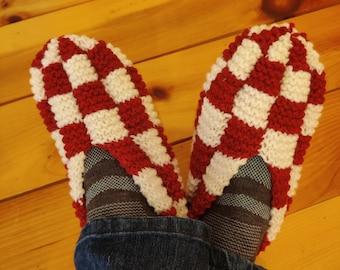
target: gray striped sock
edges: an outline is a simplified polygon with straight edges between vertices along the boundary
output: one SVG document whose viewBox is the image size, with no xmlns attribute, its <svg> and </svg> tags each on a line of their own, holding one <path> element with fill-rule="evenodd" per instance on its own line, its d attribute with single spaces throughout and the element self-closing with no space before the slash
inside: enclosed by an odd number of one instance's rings
<svg viewBox="0 0 340 270">
<path fill-rule="evenodd" d="M 131 176 L 127 174 L 125 170 L 120 166 L 118 161 L 112 157 L 109 153 L 97 147 L 93 147 L 87 154 L 85 161 L 84 180 L 85 195 L 87 215 L 88 221 L 100 218 L 124 216 L 137 217 L 144 216 L 152 216 L 156 215 L 151 207 L 147 203 L 145 198 L 139 191 L 139 187 L 135 185 Z"/>
<path fill-rule="evenodd" d="M 257 156 L 248 161 L 231 180 L 230 185 L 225 188 L 223 194 L 215 201 L 211 207 L 202 218 L 202 221 L 206 223 L 211 227 L 212 235 L 212 244 L 216 246 L 245 257 L 252 261 L 254 261 L 267 228 L 270 217 L 271 201 L 271 179 L 270 174 L 265 163 L 261 157 Z"/>
</svg>

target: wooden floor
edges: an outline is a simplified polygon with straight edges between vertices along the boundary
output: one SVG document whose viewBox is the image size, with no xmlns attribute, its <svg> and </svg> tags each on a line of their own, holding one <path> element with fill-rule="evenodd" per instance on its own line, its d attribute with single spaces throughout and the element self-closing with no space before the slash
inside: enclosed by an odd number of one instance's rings
<svg viewBox="0 0 340 270">
<path fill-rule="evenodd" d="M 49 38 L 69 33 L 83 34 L 109 42 L 121 48 L 136 65 L 147 84 L 169 139 L 173 143 L 183 178 L 187 177 L 190 142 L 198 96 L 207 73 L 215 60 L 240 31 L 255 24 L 268 23 L 281 20 L 294 22 L 298 30 L 306 32 L 320 54 L 327 73 L 327 92 L 323 115 L 306 157 L 299 189 L 279 235 L 269 248 L 257 258 L 256 262 L 270 269 L 318 269 L 335 270 L 340 268 L 340 70 L 340 0 L 304 0 L 296 10 L 284 13 L 285 7 L 281 7 L 278 12 L 264 12 L 260 0 L 229 1 L 223 0 L 197 1 L 135 0 L 62 0 L 54 1 L 2 0 L 0 16 L 0 125 L 0 269 L 73 269 L 73 251 L 80 229 L 71 207 L 66 174 L 53 142 L 44 126 L 31 96 L 28 71 L 32 58 Z"/>
</svg>

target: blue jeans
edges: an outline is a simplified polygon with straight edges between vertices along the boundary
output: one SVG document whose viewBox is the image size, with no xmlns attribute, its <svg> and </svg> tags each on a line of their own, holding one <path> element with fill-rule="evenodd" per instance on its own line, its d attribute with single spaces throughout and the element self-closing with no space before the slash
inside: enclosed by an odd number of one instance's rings
<svg viewBox="0 0 340 270">
<path fill-rule="evenodd" d="M 88 223 L 83 229 L 76 247 L 75 254 L 75 265 L 78 270 L 95 269 L 102 270 L 120 269 L 163 270 L 167 269 L 184 270 L 201 270 L 211 269 L 215 270 L 236 269 L 265 269 L 254 264 L 241 256 L 231 254 L 224 250 L 211 246 L 210 241 L 210 228 L 204 223 L 197 220 L 169 217 L 150 217 L 146 218 L 110 218 L 94 220 Z"/>
</svg>

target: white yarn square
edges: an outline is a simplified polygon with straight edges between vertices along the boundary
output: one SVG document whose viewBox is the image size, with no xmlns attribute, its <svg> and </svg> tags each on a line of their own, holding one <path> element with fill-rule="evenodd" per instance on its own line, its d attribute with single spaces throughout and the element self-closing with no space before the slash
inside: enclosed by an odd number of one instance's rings
<svg viewBox="0 0 340 270">
<path fill-rule="evenodd" d="M 192 199 L 193 198 L 198 187 L 198 185 L 201 181 L 200 179 L 194 178 L 191 172 L 189 170 L 189 173 L 187 181 L 187 194 L 188 198 Z"/>
<path fill-rule="evenodd" d="M 36 67 L 31 67 L 29 71 L 30 71 L 31 76 L 30 81 L 30 83 L 32 87 L 32 91 L 34 95 L 34 100 L 38 102 L 40 102 L 45 99 L 46 99 L 46 97 L 43 79 L 43 75 L 41 69 L 35 68 Z"/>
<path fill-rule="evenodd" d="M 78 201 L 81 197 L 82 198 L 85 193 L 85 191 L 83 187 L 83 179 L 84 165 L 84 161 L 86 157 L 85 153 L 83 151 L 79 153 L 78 153 L 72 157 L 70 159 L 67 165 L 68 170 L 69 184 L 71 188 L 70 194 L 74 201 Z"/>
<path fill-rule="evenodd" d="M 207 190 L 209 194 L 217 195 L 218 196 L 222 194 L 225 186 L 229 185 L 230 180 L 238 171 L 240 166 L 245 164 L 246 159 L 234 159 L 230 157 L 223 155 L 223 153 L 216 151 L 213 156 L 211 160 L 209 165 L 207 166 L 206 171 L 202 178 L 205 184 Z"/>
<path fill-rule="evenodd" d="M 229 69 L 237 79 L 242 80 L 246 80 L 250 74 L 259 58 L 263 55 L 260 47 L 258 43 L 249 39 L 244 39 L 235 52 L 232 57 L 227 63 Z"/>
<path fill-rule="evenodd" d="M 91 64 L 91 62 L 85 54 L 77 54 L 75 55 L 74 55 L 69 59 L 65 62 L 63 62 L 63 66 L 68 76 L 73 89 L 75 89 L 79 86 L 85 83 L 94 81 L 98 80 L 98 75 L 95 70 L 95 69 Z"/>
<path fill-rule="evenodd" d="M 88 130 L 90 136 L 94 144 L 102 144 L 114 141 L 118 141 L 124 139 L 129 133 L 127 129 L 125 129 L 124 124 L 121 120 L 118 112 L 118 108 L 107 110 L 101 110 L 90 114 L 85 116 L 84 122 Z"/>
<path fill-rule="evenodd" d="M 156 213 L 160 213 L 171 208 L 172 204 L 172 200 L 169 196 L 166 189 L 163 185 L 162 179 L 157 175 L 157 171 L 152 168 L 143 168 L 138 174 L 133 176 L 134 181 L 140 188 L 141 192 L 147 200 L 148 204 L 154 207 Z"/>
<path fill-rule="evenodd" d="M 298 187 L 298 182 L 301 176 L 301 172 L 302 166 L 300 165 L 292 165 L 291 169 L 290 178 L 289 184 L 290 188 L 287 194 L 288 194 L 289 197 L 293 197 L 294 196 L 296 192 L 296 188 Z"/>
<path fill-rule="evenodd" d="M 293 45 L 290 39 L 290 33 L 288 33 L 282 36 L 269 47 L 268 52 L 268 59 L 273 62 L 279 62 L 285 65 L 287 64 L 289 60 L 289 56 L 290 52 L 289 51 L 292 47 Z"/>
<path fill-rule="evenodd" d="M 70 93 L 63 94 L 54 96 L 49 99 L 48 102 L 51 106 L 51 109 L 55 116 L 55 119 L 59 128 L 61 128 L 67 125 L 74 123 L 78 123 L 80 122 L 82 118 L 82 114 L 80 113 L 79 108 L 77 104 L 77 101 L 73 95 L 71 91 Z"/>
<path fill-rule="evenodd" d="M 41 63 L 44 68 L 50 65 L 50 64 L 57 63 L 61 62 L 61 59 L 59 51 L 59 44 L 58 39 L 54 38 L 52 39 L 51 39 L 47 45 L 47 49 L 44 53 L 44 57 L 42 58 Z"/>
<path fill-rule="evenodd" d="M 313 49 L 313 43 L 310 42 L 305 40 L 306 39 L 301 36 L 298 36 L 297 39 L 298 39 L 302 42 L 305 47 L 307 51 L 306 59 L 309 66 L 310 66 L 311 70 L 315 70 L 320 74 L 324 71 L 324 67 L 322 63 L 320 63 L 319 58 L 319 53 Z"/>
<path fill-rule="evenodd" d="M 169 164 L 171 160 L 171 159 L 167 151 L 166 147 L 162 145 L 162 140 L 158 135 L 158 130 L 154 128 L 151 128 L 146 131 L 137 135 L 132 137 L 134 142 L 145 152 L 150 159 L 153 164 L 159 165 L 161 166 L 165 164 Z"/>
<path fill-rule="evenodd" d="M 269 112 L 271 107 L 275 101 L 275 98 L 248 85 L 244 85 L 239 91 L 235 97 L 232 112 L 241 120 L 250 126 L 264 129 L 267 125 Z"/>
<path fill-rule="evenodd" d="M 59 130 L 60 129 L 56 130 L 51 133 L 51 137 L 54 139 L 56 148 L 57 148 L 58 152 L 61 157 L 63 164 L 67 164 L 68 160 L 68 158 L 66 156 L 65 145 L 62 140 L 63 139 L 63 135 L 60 134 Z"/>
<path fill-rule="evenodd" d="M 98 41 L 94 39 L 88 37 L 84 35 L 80 36 L 72 34 L 70 35 L 65 35 L 64 37 L 69 39 L 74 43 L 80 48 L 86 52 L 93 49 L 98 43 Z"/>
<path fill-rule="evenodd" d="M 267 129 L 262 142 L 261 143 L 261 147 L 260 152 L 266 163 L 269 163 L 278 168 L 283 169 L 289 168 L 293 163 L 293 159 L 298 139 L 298 135 L 285 134 L 279 131 L 276 131 L 272 129 Z"/>
<path fill-rule="evenodd" d="M 265 25 L 267 24 L 257 25 L 250 28 L 248 36 L 250 36 L 255 33 L 256 34 L 260 34 L 263 30 L 267 30 L 269 31 L 274 27 L 285 27 L 289 29 L 290 27 L 289 23 L 277 24 L 273 23 L 275 24 Z M 293 32 L 295 32 L 294 30 Z"/>
<path fill-rule="evenodd" d="M 218 109 L 212 105 L 208 98 L 205 97 L 202 104 L 202 108 L 201 113 L 198 119 L 198 124 L 196 128 L 197 133 L 203 142 L 208 146 L 215 147 L 220 144 L 220 140 L 224 132 L 224 131 L 228 124 L 228 122 L 231 118 L 231 115 L 223 112 Z"/>
<path fill-rule="evenodd" d="M 186 198 L 182 198 L 177 201 L 174 201 L 173 206 L 175 207 L 176 211 L 176 216 L 179 217 L 187 218 L 188 210 L 187 206 L 187 202 Z"/>
<path fill-rule="evenodd" d="M 211 70 L 206 76 L 206 81 L 203 85 L 203 89 L 206 91 L 210 90 L 211 82 L 214 81 L 218 74 L 226 67 L 227 63 L 224 59 L 223 57 L 219 57 L 216 59 L 216 63 L 212 65 Z"/>
<path fill-rule="evenodd" d="M 146 95 L 148 96 L 144 96 L 140 97 L 143 105 L 145 108 L 146 114 L 148 114 L 149 118 L 150 121 L 156 126 L 161 124 L 160 120 L 157 113 L 154 108 L 154 103 L 153 105 L 152 99 L 150 95 Z"/>
<path fill-rule="evenodd" d="M 127 72 L 125 68 L 120 68 L 110 72 L 105 79 L 102 79 L 102 83 L 103 83 L 107 92 L 116 103 L 120 103 L 131 99 L 138 96 L 139 94 L 138 90 L 136 89 L 134 84 L 131 80 L 130 76 Z"/>
<path fill-rule="evenodd" d="M 281 95 L 292 101 L 297 102 L 307 102 L 308 98 L 308 95 L 310 91 L 311 75 L 309 72 L 301 71 L 293 71 L 293 70 L 292 66 L 287 66 L 282 79 L 281 90 Z"/>
<path fill-rule="evenodd" d="M 123 54 L 121 50 L 119 49 L 121 48 L 115 47 L 110 43 L 107 44 L 107 48 L 109 48 L 113 53 L 114 54 L 117 56 L 120 61 L 125 67 L 130 66 L 132 66 L 132 61 L 128 59 L 124 53 Z"/>
<path fill-rule="evenodd" d="M 307 136 L 311 136 L 313 135 L 318 124 L 318 120 L 324 107 L 321 105 L 308 104 L 305 111 L 305 115 L 303 119 L 303 124 L 301 127 L 301 131 L 302 135 Z"/>
<path fill-rule="evenodd" d="M 269 222 L 269 227 L 267 231 L 267 236 L 269 241 L 271 242 L 275 240 L 277 235 L 281 228 L 281 226 L 284 220 L 285 215 L 287 211 L 287 206 L 281 207 L 283 208 L 278 209 L 274 207 L 271 210 L 271 219 Z"/>
</svg>

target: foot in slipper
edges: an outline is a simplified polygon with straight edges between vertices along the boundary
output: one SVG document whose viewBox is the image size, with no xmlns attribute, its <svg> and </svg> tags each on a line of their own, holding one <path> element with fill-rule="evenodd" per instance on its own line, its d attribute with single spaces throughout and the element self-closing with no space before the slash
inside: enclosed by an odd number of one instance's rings
<svg viewBox="0 0 340 270">
<path fill-rule="evenodd" d="M 172 149 L 167 140 L 144 83 L 132 64 L 120 50 L 102 41 L 97 41 L 86 36 L 68 35 L 50 40 L 36 56 L 30 69 L 32 90 L 40 112 L 67 169 L 76 215 L 80 218 L 81 226 L 85 225 L 87 220 L 107 216 L 125 215 L 121 208 L 140 209 L 129 213 L 131 216 L 147 215 L 153 212 L 160 215 L 186 216 L 187 212 L 185 195 Z"/>
<path fill-rule="evenodd" d="M 325 75 L 317 53 L 304 34 L 297 31 L 291 23 L 281 25 L 257 26 L 245 31 L 226 49 L 208 74 L 198 107 L 190 166 L 189 189 L 192 199 L 188 217 L 199 218 L 210 208 L 214 215 L 225 216 L 231 220 L 223 234 L 228 234 L 228 229 L 234 230 L 233 235 L 245 230 L 244 239 L 250 234 L 249 226 L 255 226 L 258 242 L 251 252 L 240 253 L 252 259 L 259 248 L 263 250 L 277 236 L 285 214 L 297 187 L 304 156 L 316 127 L 323 107 L 325 88 Z M 230 208 L 243 210 L 236 215 Z M 254 167 L 262 167 L 258 172 L 252 173 Z M 244 219 L 245 212 L 250 213 L 248 221 Z M 221 222 L 214 222 L 217 231 Z M 207 212 L 205 219 L 213 219 Z M 263 179 L 269 174 L 269 182 Z M 231 239 L 219 239 L 223 242 L 227 242 Z M 240 239 L 232 240 L 241 243 Z M 245 185 L 248 189 L 241 187 Z"/>
</svg>

